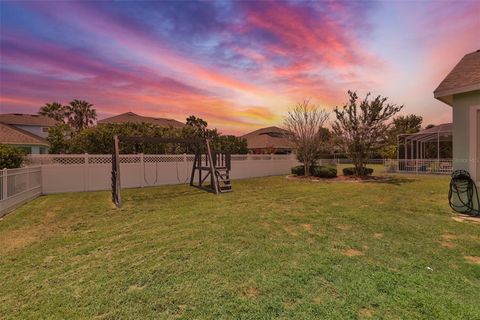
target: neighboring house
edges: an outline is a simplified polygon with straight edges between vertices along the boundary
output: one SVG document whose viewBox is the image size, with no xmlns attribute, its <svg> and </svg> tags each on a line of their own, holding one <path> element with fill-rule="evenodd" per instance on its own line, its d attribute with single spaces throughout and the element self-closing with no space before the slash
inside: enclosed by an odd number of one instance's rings
<svg viewBox="0 0 480 320">
<path fill-rule="evenodd" d="M 8 144 L 17 146 L 29 153 L 37 154 L 42 153 L 48 153 L 48 142 L 45 140 L 48 136 L 48 128 L 55 126 L 56 122 L 52 119 L 41 115 L 29 114 L 12 113 L 10 114 L 0 114 L 0 122 L 1 126 L 0 135 L 0 143 Z"/>
<path fill-rule="evenodd" d="M 247 139 L 248 148 L 250 153 L 259 154 L 288 154 L 292 153 L 293 149 L 291 143 L 287 137 L 287 131 L 277 127 L 273 126 L 260 129 L 244 135 L 241 137 Z"/>
<path fill-rule="evenodd" d="M 12 113 L 8 114 L 0 114 L 0 122 L 4 123 L 29 132 L 33 134 L 42 138 L 48 138 L 48 129 L 56 125 L 56 121 L 52 119 L 45 116 L 34 114 L 29 114 Z"/>
<path fill-rule="evenodd" d="M 0 122 L 0 143 L 5 144 L 11 145 L 19 148 L 30 154 L 43 154 L 48 153 L 49 144 L 46 140 L 32 133 L 14 126 L 3 123 Z"/>
<path fill-rule="evenodd" d="M 185 126 L 185 124 L 176 120 L 172 119 L 160 118 L 141 116 L 136 114 L 132 112 L 128 112 L 121 114 L 100 120 L 97 122 L 100 126 L 101 124 L 114 123 L 147 123 L 155 125 L 162 127 L 166 127 L 181 128 Z"/>
<path fill-rule="evenodd" d="M 439 100 L 451 106 L 453 111 L 453 170 L 461 169 L 468 170 L 475 181 L 480 184 L 480 49 L 464 56 L 434 91 L 434 97 Z"/>
</svg>

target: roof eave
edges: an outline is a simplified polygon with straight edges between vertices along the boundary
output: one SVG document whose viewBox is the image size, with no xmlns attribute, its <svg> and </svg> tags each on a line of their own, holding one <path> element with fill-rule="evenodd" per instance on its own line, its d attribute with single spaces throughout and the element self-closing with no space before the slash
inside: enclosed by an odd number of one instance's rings
<svg viewBox="0 0 480 320">
<path fill-rule="evenodd" d="M 475 84 L 446 90 L 438 91 L 434 91 L 434 98 L 447 104 L 451 106 L 453 106 L 453 95 L 471 92 L 474 91 L 480 90 L 480 83 L 477 84 Z"/>
</svg>

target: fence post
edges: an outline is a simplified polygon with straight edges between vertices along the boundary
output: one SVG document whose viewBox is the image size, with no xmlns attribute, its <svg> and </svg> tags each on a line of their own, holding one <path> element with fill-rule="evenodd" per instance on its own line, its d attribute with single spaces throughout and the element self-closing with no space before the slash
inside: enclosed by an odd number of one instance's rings
<svg viewBox="0 0 480 320">
<path fill-rule="evenodd" d="M 89 184 L 88 179 L 89 172 L 88 168 L 89 164 L 88 161 L 89 163 L 88 153 L 85 153 L 84 156 L 84 191 L 88 191 Z"/>
<path fill-rule="evenodd" d="M 31 172 L 29 168 L 27 167 L 25 167 L 27 177 L 26 182 L 27 186 L 26 190 L 29 191 L 31 187 L 30 174 Z"/>
<path fill-rule="evenodd" d="M 186 180 L 188 177 L 188 170 L 187 155 L 185 152 L 183 155 L 184 171 L 184 178 L 185 176 L 184 180 Z"/>
<path fill-rule="evenodd" d="M 40 194 L 43 194 L 43 166 L 39 166 L 39 178 Z"/>
<path fill-rule="evenodd" d="M 145 170 L 144 165 L 144 155 L 142 152 L 140 155 L 140 164 L 139 168 L 140 172 L 140 187 L 143 188 L 144 186 L 144 178 L 145 180 L 144 173 L 145 175 L 144 170 Z"/>
<path fill-rule="evenodd" d="M 7 177 L 8 172 L 7 168 L 4 168 L 2 171 L 2 187 L 3 185 L 2 192 L 2 200 L 6 200 L 8 196 L 8 175 Z"/>
</svg>

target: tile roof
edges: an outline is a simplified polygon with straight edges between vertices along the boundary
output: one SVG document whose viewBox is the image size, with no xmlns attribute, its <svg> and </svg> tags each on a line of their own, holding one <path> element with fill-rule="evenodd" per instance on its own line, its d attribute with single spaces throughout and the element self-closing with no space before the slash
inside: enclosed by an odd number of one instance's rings
<svg viewBox="0 0 480 320">
<path fill-rule="evenodd" d="M 56 121 L 52 119 L 45 116 L 34 114 L 32 114 L 8 113 L 10 114 L 0 114 L 0 122 L 10 125 L 24 125 L 39 126 L 43 126 L 48 127 L 55 126 Z"/>
<path fill-rule="evenodd" d="M 259 129 L 247 134 L 241 136 L 247 140 L 248 148 L 251 149 L 274 148 L 292 148 L 291 143 L 286 136 L 287 131 L 277 127 L 273 126 Z"/>
<path fill-rule="evenodd" d="M 0 123 L 0 143 L 6 144 L 23 145 L 36 145 L 49 146 L 48 142 L 44 139 L 36 135 L 29 132 L 10 125 L 4 123 Z"/>
<path fill-rule="evenodd" d="M 450 72 L 435 90 L 434 93 L 434 97 L 448 104 L 452 105 L 452 96 L 456 94 L 479 90 L 480 90 L 480 49 L 464 56 Z"/>
<path fill-rule="evenodd" d="M 99 124 L 112 123 L 125 123 L 129 122 L 136 123 L 147 123 L 157 125 L 161 127 L 168 127 L 181 128 L 185 126 L 185 124 L 176 120 L 172 119 L 158 118 L 142 116 L 136 114 L 132 112 L 128 112 L 111 117 L 103 119 L 98 121 Z"/>
</svg>

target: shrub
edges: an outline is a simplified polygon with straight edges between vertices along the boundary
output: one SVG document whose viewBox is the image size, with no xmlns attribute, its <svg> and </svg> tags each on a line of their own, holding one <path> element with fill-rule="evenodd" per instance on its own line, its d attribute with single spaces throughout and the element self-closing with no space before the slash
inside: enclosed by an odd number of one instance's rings
<svg viewBox="0 0 480 320">
<path fill-rule="evenodd" d="M 312 171 L 312 175 L 317 177 L 326 178 L 335 178 L 337 175 L 337 169 L 332 167 L 319 166 L 315 166 Z"/>
<path fill-rule="evenodd" d="M 373 168 L 363 168 L 363 170 L 359 175 L 356 171 L 356 168 L 354 167 L 348 167 L 343 169 L 343 174 L 346 176 L 358 175 L 361 176 L 371 175 L 373 172 L 374 171 Z"/>
<path fill-rule="evenodd" d="M 291 168 L 291 173 L 298 176 L 303 176 L 304 174 L 304 166 L 302 165 L 298 166 L 296 166 Z"/>
<path fill-rule="evenodd" d="M 337 176 L 337 172 L 336 168 L 315 165 L 310 167 L 310 175 L 317 177 L 326 178 L 333 178 Z M 298 176 L 304 176 L 304 166 L 298 166 L 291 168 L 291 173 Z"/>
<path fill-rule="evenodd" d="M 0 169 L 8 168 L 6 169 L 18 168 L 22 165 L 24 158 L 24 152 L 21 150 L 15 147 L 7 145 L 1 144 L 0 145 Z"/>
</svg>

